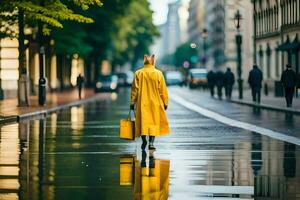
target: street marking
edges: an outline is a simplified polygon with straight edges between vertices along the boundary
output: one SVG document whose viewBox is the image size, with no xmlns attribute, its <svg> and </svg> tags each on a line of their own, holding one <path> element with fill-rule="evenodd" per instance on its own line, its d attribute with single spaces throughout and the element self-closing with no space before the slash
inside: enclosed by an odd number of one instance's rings
<svg viewBox="0 0 300 200">
<path fill-rule="evenodd" d="M 188 109 L 198 113 L 204 116 L 215 120 L 233 127 L 235 127 L 251 131 L 280 140 L 298 145 L 300 145 L 300 139 L 296 137 L 286 135 L 286 134 L 278 132 L 265 128 L 261 127 L 248 123 L 232 119 L 207 109 L 201 107 L 179 96 L 174 94 L 170 94 L 170 98 L 175 102 L 187 108 Z"/>
</svg>

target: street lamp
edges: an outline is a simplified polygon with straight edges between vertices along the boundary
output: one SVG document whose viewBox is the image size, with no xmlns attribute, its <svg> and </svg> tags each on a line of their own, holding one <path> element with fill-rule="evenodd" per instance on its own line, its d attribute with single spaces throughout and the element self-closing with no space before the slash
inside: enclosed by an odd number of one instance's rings
<svg viewBox="0 0 300 200">
<path fill-rule="evenodd" d="M 45 47 L 43 46 L 40 47 L 39 58 L 39 67 L 40 71 L 39 80 L 39 105 L 44 106 L 46 102 L 46 83 L 47 83 L 45 75 L 45 67 L 46 63 L 45 52 Z"/>
<path fill-rule="evenodd" d="M 242 17 L 239 10 L 237 10 L 236 14 L 235 12 L 234 20 L 235 26 L 239 32 L 240 26 L 241 28 L 240 22 L 241 24 Z"/>
<path fill-rule="evenodd" d="M 203 61 L 203 66 L 205 66 L 206 62 L 206 39 L 208 35 L 208 32 L 206 28 L 204 28 L 201 33 L 201 37 L 203 40 L 203 58 L 202 63 Z"/>
<path fill-rule="evenodd" d="M 242 58 L 241 53 L 242 37 L 240 33 L 240 30 L 242 17 L 239 10 L 236 11 L 234 18 L 234 23 L 237 30 L 236 38 L 237 52 L 237 67 L 238 83 L 239 99 L 243 99 L 243 88 L 242 71 Z"/>
<path fill-rule="evenodd" d="M 191 43 L 190 46 L 192 49 L 198 48 L 197 47 L 196 43 Z"/>
</svg>

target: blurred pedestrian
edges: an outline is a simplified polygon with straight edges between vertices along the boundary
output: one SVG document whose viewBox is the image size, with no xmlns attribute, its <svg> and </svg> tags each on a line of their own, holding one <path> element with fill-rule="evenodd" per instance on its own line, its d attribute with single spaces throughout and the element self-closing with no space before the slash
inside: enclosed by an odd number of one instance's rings
<svg viewBox="0 0 300 200">
<path fill-rule="evenodd" d="M 76 83 L 78 89 L 79 99 L 81 99 L 82 88 L 84 83 L 84 77 L 80 74 L 82 73 L 80 73 L 77 78 Z"/>
<path fill-rule="evenodd" d="M 207 75 L 207 78 L 208 86 L 210 90 L 211 97 L 214 97 L 214 93 L 215 81 L 215 73 L 211 70 L 210 70 Z"/>
<path fill-rule="evenodd" d="M 260 70 L 256 64 L 254 64 L 253 68 L 249 73 L 248 82 L 251 88 L 253 102 L 258 103 L 260 103 L 261 97 L 261 91 L 262 87 L 263 75 L 262 71 Z"/>
<path fill-rule="evenodd" d="M 162 72 L 155 68 L 155 55 L 150 56 L 146 55 L 144 57 L 144 67 L 139 70 L 135 72 L 134 80 L 132 84 L 131 92 L 130 109 L 132 110 L 136 109 L 135 132 L 135 137 L 141 136 L 143 142 L 141 147 L 143 151 L 146 148 L 147 144 L 146 136 L 149 136 L 149 150 L 155 150 L 154 144 L 154 140 L 156 136 L 158 136 L 169 133 L 169 127 L 167 118 L 165 110 L 167 109 L 168 105 L 168 94 L 166 85 L 163 74 Z"/>
<path fill-rule="evenodd" d="M 295 71 L 293 70 L 291 65 L 289 64 L 286 65 L 286 70 L 282 73 L 281 78 L 281 83 L 283 84 L 285 95 L 286 103 L 287 107 L 292 107 L 293 98 L 295 90 L 295 88 L 297 85 L 297 75 Z"/>
<path fill-rule="evenodd" d="M 215 76 L 215 78 L 217 89 L 217 90 L 218 97 L 221 101 L 223 93 L 222 92 L 224 85 L 224 73 L 222 71 L 218 71 Z"/>
<path fill-rule="evenodd" d="M 232 95 L 232 89 L 235 82 L 235 78 L 233 73 L 232 73 L 230 68 L 228 67 L 225 73 L 224 77 L 225 93 L 227 100 L 230 100 Z"/>
</svg>

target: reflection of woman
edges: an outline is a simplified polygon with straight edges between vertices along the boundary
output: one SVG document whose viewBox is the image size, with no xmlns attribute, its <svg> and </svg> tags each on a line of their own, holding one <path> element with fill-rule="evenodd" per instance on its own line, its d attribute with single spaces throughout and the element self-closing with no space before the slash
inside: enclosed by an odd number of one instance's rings
<svg viewBox="0 0 300 200">
<path fill-rule="evenodd" d="M 166 160 L 155 160 L 152 154 L 149 155 L 149 162 L 147 167 L 146 159 L 147 153 L 144 151 L 142 155 L 141 168 L 137 163 L 135 166 L 135 173 L 134 196 L 134 200 L 163 200 L 168 199 L 169 189 L 169 171 L 170 161 Z"/>
<path fill-rule="evenodd" d="M 165 111 L 168 105 L 168 97 L 167 88 L 165 82 L 164 77 L 161 71 L 155 69 L 155 55 L 150 56 L 144 55 L 144 67 L 141 69 L 135 72 L 135 76 L 132 85 L 130 107 L 133 111 L 135 104 L 136 108 L 136 112 L 135 131 L 136 137 L 141 136 L 143 141 L 142 145 L 142 149 L 145 149 L 147 144 L 146 136 L 149 136 L 149 150 L 155 150 L 154 143 L 155 136 L 160 136 L 161 134 L 165 134 L 169 133 L 169 128 L 167 118 Z"/>
</svg>

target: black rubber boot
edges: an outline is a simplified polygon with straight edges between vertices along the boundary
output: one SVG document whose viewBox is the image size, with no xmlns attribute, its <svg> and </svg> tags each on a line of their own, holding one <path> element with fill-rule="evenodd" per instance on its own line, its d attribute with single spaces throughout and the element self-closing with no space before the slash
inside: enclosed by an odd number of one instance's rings
<svg viewBox="0 0 300 200">
<path fill-rule="evenodd" d="M 149 150 L 156 150 L 156 147 L 155 149 L 154 144 L 155 136 L 149 136 Z"/>
<path fill-rule="evenodd" d="M 150 153 L 149 154 L 149 168 L 155 168 L 155 159 L 153 153 L 154 152 Z"/>
<path fill-rule="evenodd" d="M 142 141 L 141 149 L 144 150 L 145 150 L 145 149 L 147 145 L 147 143 L 146 136 L 141 136 L 143 143 Z"/>
<path fill-rule="evenodd" d="M 141 167 L 146 167 L 147 166 L 146 163 L 147 154 L 145 150 L 142 150 L 142 154 Z"/>
</svg>

